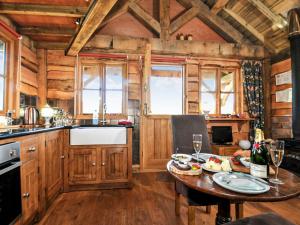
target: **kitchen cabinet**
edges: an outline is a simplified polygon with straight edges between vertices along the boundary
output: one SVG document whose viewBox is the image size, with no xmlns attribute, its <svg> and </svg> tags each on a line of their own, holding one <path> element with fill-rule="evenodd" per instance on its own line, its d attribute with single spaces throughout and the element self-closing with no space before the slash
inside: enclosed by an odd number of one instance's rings
<svg viewBox="0 0 300 225">
<path fill-rule="evenodd" d="M 101 167 L 101 176 L 102 180 L 106 182 L 113 181 L 125 181 L 128 177 L 127 162 L 128 156 L 128 152 L 127 148 L 121 147 L 106 147 L 101 149 L 102 160 Z"/>
<path fill-rule="evenodd" d="M 62 191 L 63 185 L 63 158 L 64 160 L 63 151 L 63 138 L 62 131 L 58 130 L 60 131 L 56 131 L 45 133 L 45 190 L 46 206 Z"/>
<path fill-rule="evenodd" d="M 21 150 L 20 155 L 22 164 L 21 167 L 21 185 L 22 207 L 22 224 L 26 224 L 33 220 L 37 216 L 38 212 L 39 203 L 38 201 L 39 195 L 38 172 L 39 174 L 38 167 L 38 156 L 39 150 L 38 135 L 33 135 L 9 141 L 20 141 Z"/>
<path fill-rule="evenodd" d="M 100 160 L 97 160 L 97 148 L 78 148 L 74 147 L 69 149 L 69 184 L 92 184 L 97 183 L 99 179 L 97 178 L 100 176 L 97 176 L 98 172 L 98 161 L 100 165 Z"/>
</svg>

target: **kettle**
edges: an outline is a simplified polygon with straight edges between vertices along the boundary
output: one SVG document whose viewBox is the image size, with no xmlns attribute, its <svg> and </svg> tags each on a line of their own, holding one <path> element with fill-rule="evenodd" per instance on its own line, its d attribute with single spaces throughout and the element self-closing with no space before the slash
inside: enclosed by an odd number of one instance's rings
<svg viewBox="0 0 300 225">
<path fill-rule="evenodd" d="M 29 125 L 33 125 L 37 124 L 39 115 L 39 111 L 34 107 L 29 106 L 31 107 L 26 107 L 24 111 L 24 124 Z"/>
</svg>

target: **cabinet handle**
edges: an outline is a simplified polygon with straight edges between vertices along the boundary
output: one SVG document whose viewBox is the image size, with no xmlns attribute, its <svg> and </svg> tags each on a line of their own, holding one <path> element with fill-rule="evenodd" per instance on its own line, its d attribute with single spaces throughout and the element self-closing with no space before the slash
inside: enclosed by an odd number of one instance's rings
<svg viewBox="0 0 300 225">
<path fill-rule="evenodd" d="M 29 198 L 30 194 L 28 192 L 23 194 L 23 198 Z"/>
<path fill-rule="evenodd" d="M 62 154 L 61 159 L 64 159 L 66 157 L 63 155 Z"/>
<path fill-rule="evenodd" d="M 102 166 L 105 166 L 105 162 L 104 163 L 103 161 Z"/>
<path fill-rule="evenodd" d="M 94 162 L 93 161 L 92 166 L 96 166 L 96 163 Z"/>
<path fill-rule="evenodd" d="M 33 147 L 29 147 L 28 150 L 29 151 L 31 152 L 36 151 L 36 147 L 32 146 Z"/>
</svg>

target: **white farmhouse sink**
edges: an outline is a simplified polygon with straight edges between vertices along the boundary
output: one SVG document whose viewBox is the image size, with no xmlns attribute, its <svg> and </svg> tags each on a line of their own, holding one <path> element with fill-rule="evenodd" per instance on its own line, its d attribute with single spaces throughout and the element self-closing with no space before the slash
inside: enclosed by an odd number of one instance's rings
<svg viewBox="0 0 300 225">
<path fill-rule="evenodd" d="M 75 128 L 70 130 L 70 144 L 73 145 L 107 145 L 122 144 L 126 144 L 127 142 L 127 132 L 126 134 L 127 129 L 124 127 L 81 127 L 79 128 Z"/>
</svg>

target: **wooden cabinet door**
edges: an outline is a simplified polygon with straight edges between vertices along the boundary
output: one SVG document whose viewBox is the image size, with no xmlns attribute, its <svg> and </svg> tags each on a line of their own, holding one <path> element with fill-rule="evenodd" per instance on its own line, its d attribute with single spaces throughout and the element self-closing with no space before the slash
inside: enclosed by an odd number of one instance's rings
<svg viewBox="0 0 300 225">
<path fill-rule="evenodd" d="M 63 185 L 62 187 L 63 181 L 63 161 L 62 157 L 63 147 L 62 135 L 61 131 L 58 131 L 54 132 L 50 132 L 46 134 L 46 139 L 45 158 L 45 162 L 46 184 L 46 201 L 47 203 L 57 196 L 58 193 L 61 192 Z"/>
<path fill-rule="evenodd" d="M 37 160 L 34 159 L 27 162 L 21 166 L 21 175 L 22 207 L 22 219 L 24 224 L 25 224 L 35 216 L 37 212 L 38 208 L 38 164 Z"/>
<path fill-rule="evenodd" d="M 126 181 L 128 178 L 128 172 L 127 168 L 128 158 L 128 154 L 127 148 L 121 147 L 109 147 L 105 148 L 102 148 L 101 153 L 102 151 L 102 161 L 101 165 L 102 169 L 101 170 L 102 180 L 107 181 L 121 181 L 119 182 Z"/>
<path fill-rule="evenodd" d="M 97 160 L 97 148 L 70 148 L 69 151 L 69 184 L 71 185 L 82 184 L 92 184 L 96 183 L 100 180 L 99 179 L 97 175 L 97 169 L 99 165 L 97 165 L 97 161 L 98 161 L 100 165 L 100 160 Z"/>
</svg>

